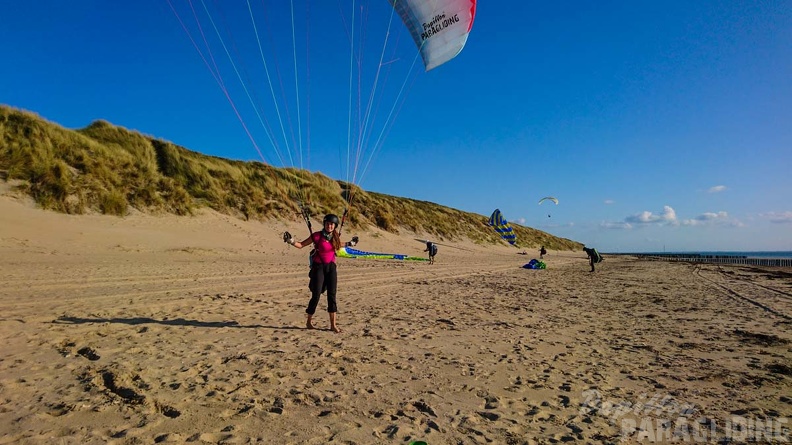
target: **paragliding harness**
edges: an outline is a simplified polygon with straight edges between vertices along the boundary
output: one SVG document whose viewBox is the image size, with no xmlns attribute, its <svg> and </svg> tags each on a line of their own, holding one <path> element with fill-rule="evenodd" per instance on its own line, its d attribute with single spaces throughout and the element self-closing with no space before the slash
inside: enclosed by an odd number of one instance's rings
<svg viewBox="0 0 792 445">
<path fill-rule="evenodd" d="M 306 207 L 305 207 L 301 201 L 300 204 L 301 214 L 307 225 L 309 230 L 309 236 L 313 237 L 313 233 L 312 226 L 309 213 Z M 309 253 L 309 278 L 310 276 L 310 271 L 316 263 L 315 259 L 317 254 L 317 250 L 315 246 Z M 344 210 L 342 217 L 341 222 L 338 228 L 339 235 L 340 234 L 347 216 L 348 214 L 348 208 Z M 347 244 L 355 245 L 358 241 L 358 237 L 356 236 L 352 238 L 352 243 Z"/>
<path fill-rule="evenodd" d="M 308 287 L 309 291 L 313 291 L 312 287 L 313 279 L 314 268 L 315 262 L 315 258 L 317 254 L 317 250 L 315 246 L 309 253 L 308 257 L 309 271 L 308 276 L 310 279 Z M 300 202 L 301 215 L 306 223 L 309 230 L 309 236 L 313 239 L 313 233 L 312 226 L 309 213 L 306 207 Z M 326 284 L 322 289 L 320 293 L 325 292 L 326 288 Z"/>
<path fill-rule="evenodd" d="M 302 202 L 299 202 L 300 210 L 301 215 L 306 223 L 309 230 L 309 236 L 313 236 L 312 224 L 310 219 L 310 215 L 307 209 Z M 315 246 L 309 253 L 309 270 L 313 268 L 314 258 L 317 252 Z M 309 272 L 309 278 L 310 276 L 310 270 Z"/>
</svg>

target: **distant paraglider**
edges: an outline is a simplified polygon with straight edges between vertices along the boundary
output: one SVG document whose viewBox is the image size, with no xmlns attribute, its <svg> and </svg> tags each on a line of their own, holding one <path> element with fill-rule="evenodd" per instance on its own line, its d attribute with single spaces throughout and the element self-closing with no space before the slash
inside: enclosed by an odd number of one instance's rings
<svg viewBox="0 0 792 445">
<path fill-rule="evenodd" d="M 540 206 L 544 201 L 548 200 L 554 202 L 557 206 L 559 202 L 557 198 L 551 196 L 547 196 L 539 200 L 538 203 Z M 552 217 L 550 216 L 552 215 L 548 214 L 548 218 Z"/>
</svg>

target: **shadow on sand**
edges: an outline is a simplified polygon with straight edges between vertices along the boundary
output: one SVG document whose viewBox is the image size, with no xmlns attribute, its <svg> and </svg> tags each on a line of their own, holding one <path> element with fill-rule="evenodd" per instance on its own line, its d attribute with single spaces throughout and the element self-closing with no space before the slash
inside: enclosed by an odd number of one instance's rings
<svg viewBox="0 0 792 445">
<path fill-rule="evenodd" d="M 156 324 L 174 326 L 206 327 L 213 328 L 229 327 L 234 328 L 254 328 L 277 329 L 305 329 L 301 327 L 289 326 L 240 325 L 237 321 L 224 321 L 210 322 L 180 318 L 161 320 L 154 319 L 149 317 L 143 317 L 121 318 L 117 317 L 111 318 L 86 318 L 66 316 L 62 316 L 52 321 L 55 324 L 78 324 L 101 323 L 114 323 L 131 325 Z"/>
</svg>

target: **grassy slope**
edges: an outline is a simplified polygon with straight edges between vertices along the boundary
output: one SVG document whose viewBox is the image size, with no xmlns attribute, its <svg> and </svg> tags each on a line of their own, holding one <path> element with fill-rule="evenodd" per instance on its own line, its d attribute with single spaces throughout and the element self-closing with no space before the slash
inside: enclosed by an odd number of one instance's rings
<svg viewBox="0 0 792 445">
<path fill-rule="evenodd" d="M 465 237 L 482 244 L 499 243 L 499 237 L 487 223 L 489 218 L 427 202 L 369 192 L 317 173 L 287 168 L 276 168 L 262 163 L 235 161 L 204 155 L 156 138 L 150 137 L 98 120 L 82 130 L 69 130 L 31 113 L 0 105 L 0 178 L 19 180 L 21 190 L 31 195 L 42 208 L 76 214 L 97 211 L 105 214 L 124 216 L 130 207 L 148 213 L 166 212 L 189 216 L 196 208 L 205 207 L 247 219 L 291 218 L 300 213 L 297 198 L 302 198 L 313 215 L 338 212 L 345 207 L 346 197 L 351 193 L 354 200 L 350 210 L 349 225 L 361 228 L 373 225 L 394 233 L 402 231 L 425 232 L 443 240 L 451 240 Z M 543 245 L 556 250 L 580 249 L 581 244 L 567 239 L 559 238 L 538 230 L 513 224 L 520 246 L 527 247 Z"/>
</svg>

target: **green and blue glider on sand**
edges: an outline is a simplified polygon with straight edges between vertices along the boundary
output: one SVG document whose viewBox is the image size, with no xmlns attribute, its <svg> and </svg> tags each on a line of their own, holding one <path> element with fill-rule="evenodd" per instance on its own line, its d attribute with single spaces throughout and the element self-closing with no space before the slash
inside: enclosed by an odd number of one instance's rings
<svg viewBox="0 0 792 445">
<path fill-rule="evenodd" d="M 336 251 L 336 256 L 342 258 L 354 258 L 377 259 L 390 259 L 408 261 L 428 261 L 427 258 L 411 256 L 403 254 L 380 253 L 372 252 L 367 252 L 354 249 L 348 246 L 344 246 Z"/>
</svg>

